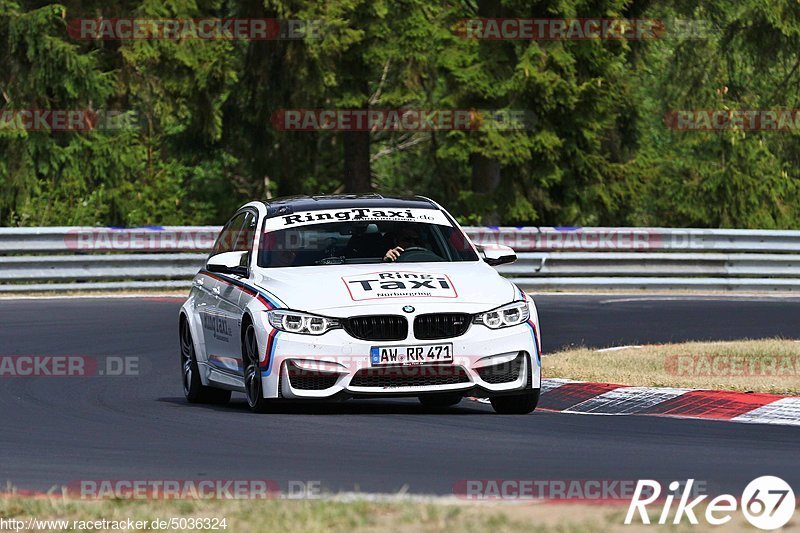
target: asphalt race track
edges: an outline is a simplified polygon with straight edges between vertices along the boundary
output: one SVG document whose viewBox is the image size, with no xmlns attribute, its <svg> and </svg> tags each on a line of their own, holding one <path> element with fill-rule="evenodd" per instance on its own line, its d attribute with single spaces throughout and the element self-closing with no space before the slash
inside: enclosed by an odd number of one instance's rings
<svg viewBox="0 0 800 533">
<path fill-rule="evenodd" d="M 465 479 L 617 480 L 694 478 L 705 481 L 711 491 L 737 492 L 756 476 L 776 474 L 797 488 L 800 483 L 800 463 L 797 452 L 800 428 L 632 416 L 617 417 L 574 415 L 539 411 L 529 416 L 496 416 L 487 405 L 465 401 L 456 408 L 426 414 L 415 400 L 378 400 L 286 407 L 276 414 L 252 415 L 238 394 L 227 408 L 198 406 L 184 402 L 180 382 L 177 330 L 178 299 L 84 299 L 0 300 L 0 355 L 34 355 L 139 356 L 140 376 L 131 377 L 0 378 L 0 480 L 21 488 L 42 490 L 80 480 L 110 480 L 271 479 L 283 486 L 290 480 L 319 481 L 325 489 L 380 492 L 451 493 L 455 484 Z M 649 342 L 777 336 L 800 339 L 800 299 L 549 295 L 538 297 L 545 352 L 567 345 L 605 346 Z"/>
</svg>

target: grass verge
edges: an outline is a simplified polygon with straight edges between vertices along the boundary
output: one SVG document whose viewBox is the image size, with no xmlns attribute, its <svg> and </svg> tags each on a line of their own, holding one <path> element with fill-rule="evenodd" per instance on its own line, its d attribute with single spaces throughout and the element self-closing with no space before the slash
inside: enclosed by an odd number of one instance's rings
<svg viewBox="0 0 800 533">
<path fill-rule="evenodd" d="M 548 533 L 624 531 L 628 532 L 651 531 L 654 526 L 644 526 L 636 521 L 631 525 L 623 525 L 627 505 L 602 506 L 598 505 L 527 503 L 520 504 L 464 502 L 443 503 L 439 500 L 386 502 L 357 499 L 352 501 L 320 500 L 288 501 L 284 500 L 234 501 L 210 500 L 154 501 L 109 500 L 99 501 L 18 498 L 0 498 L 0 522 L 12 518 L 26 522 L 30 517 L 39 520 L 68 520 L 72 529 L 74 521 L 152 521 L 157 519 L 188 518 L 226 519 L 226 528 L 217 530 L 239 533 L 258 532 L 268 530 L 278 531 L 379 533 L 384 532 L 414 533 L 419 532 L 503 532 Z M 739 514 L 726 527 L 726 531 L 746 531 L 745 523 Z M 668 531 L 697 531 L 687 523 L 676 526 L 667 526 Z M 78 525 L 77 531 L 84 530 L 103 531 L 108 529 Z M 65 529 L 41 527 L 25 531 L 61 531 Z M 658 520 L 658 513 L 651 515 L 651 519 Z M 168 528 L 161 531 L 176 531 Z"/>
<path fill-rule="evenodd" d="M 800 341 L 776 339 L 724 342 L 696 342 L 632 347 L 609 351 L 599 351 L 582 348 L 564 351 L 545 356 L 543 366 L 544 377 L 555 377 L 586 381 L 615 383 L 633 386 L 676 387 L 762 392 L 789 395 L 800 395 Z"/>
</svg>

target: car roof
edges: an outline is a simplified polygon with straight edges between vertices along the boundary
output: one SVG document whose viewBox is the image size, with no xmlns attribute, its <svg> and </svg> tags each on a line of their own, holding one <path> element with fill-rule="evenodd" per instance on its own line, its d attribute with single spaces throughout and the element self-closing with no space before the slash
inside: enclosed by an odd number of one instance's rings
<svg viewBox="0 0 800 533">
<path fill-rule="evenodd" d="M 439 209 L 437 205 L 429 199 L 419 196 L 388 196 L 377 194 L 337 194 L 333 195 L 309 195 L 280 197 L 263 201 L 267 209 L 267 217 L 286 214 L 298 211 L 309 211 L 325 209 L 350 208 L 406 208 Z"/>
</svg>

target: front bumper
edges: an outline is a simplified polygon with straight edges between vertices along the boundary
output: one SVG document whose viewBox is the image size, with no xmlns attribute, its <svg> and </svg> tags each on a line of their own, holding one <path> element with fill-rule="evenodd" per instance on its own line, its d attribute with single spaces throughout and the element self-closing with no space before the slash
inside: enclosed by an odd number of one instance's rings
<svg viewBox="0 0 800 533">
<path fill-rule="evenodd" d="M 528 323 L 494 331 L 482 325 L 472 325 L 466 333 L 458 337 L 438 340 L 416 340 L 411 333 L 404 341 L 366 341 L 354 339 L 342 330 L 333 330 L 321 336 L 300 335 L 281 332 L 274 335 L 267 363 L 262 371 L 265 397 L 320 399 L 326 398 L 408 396 L 440 392 L 474 393 L 489 396 L 507 394 L 540 387 L 540 356 L 533 324 Z M 371 367 L 370 352 L 373 346 L 408 346 L 438 344 L 453 343 L 453 363 L 413 366 Z"/>
</svg>

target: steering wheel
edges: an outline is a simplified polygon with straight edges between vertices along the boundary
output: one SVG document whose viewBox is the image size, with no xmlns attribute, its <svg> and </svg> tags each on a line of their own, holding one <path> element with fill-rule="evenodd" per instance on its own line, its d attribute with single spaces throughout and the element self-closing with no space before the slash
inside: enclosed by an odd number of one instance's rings
<svg viewBox="0 0 800 533">
<path fill-rule="evenodd" d="M 399 263 L 402 262 L 438 262 L 443 260 L 440 256 L 423 247 L 414 246 L 412 247 L 405 248 L 395 262 Z"/>
</svg>

